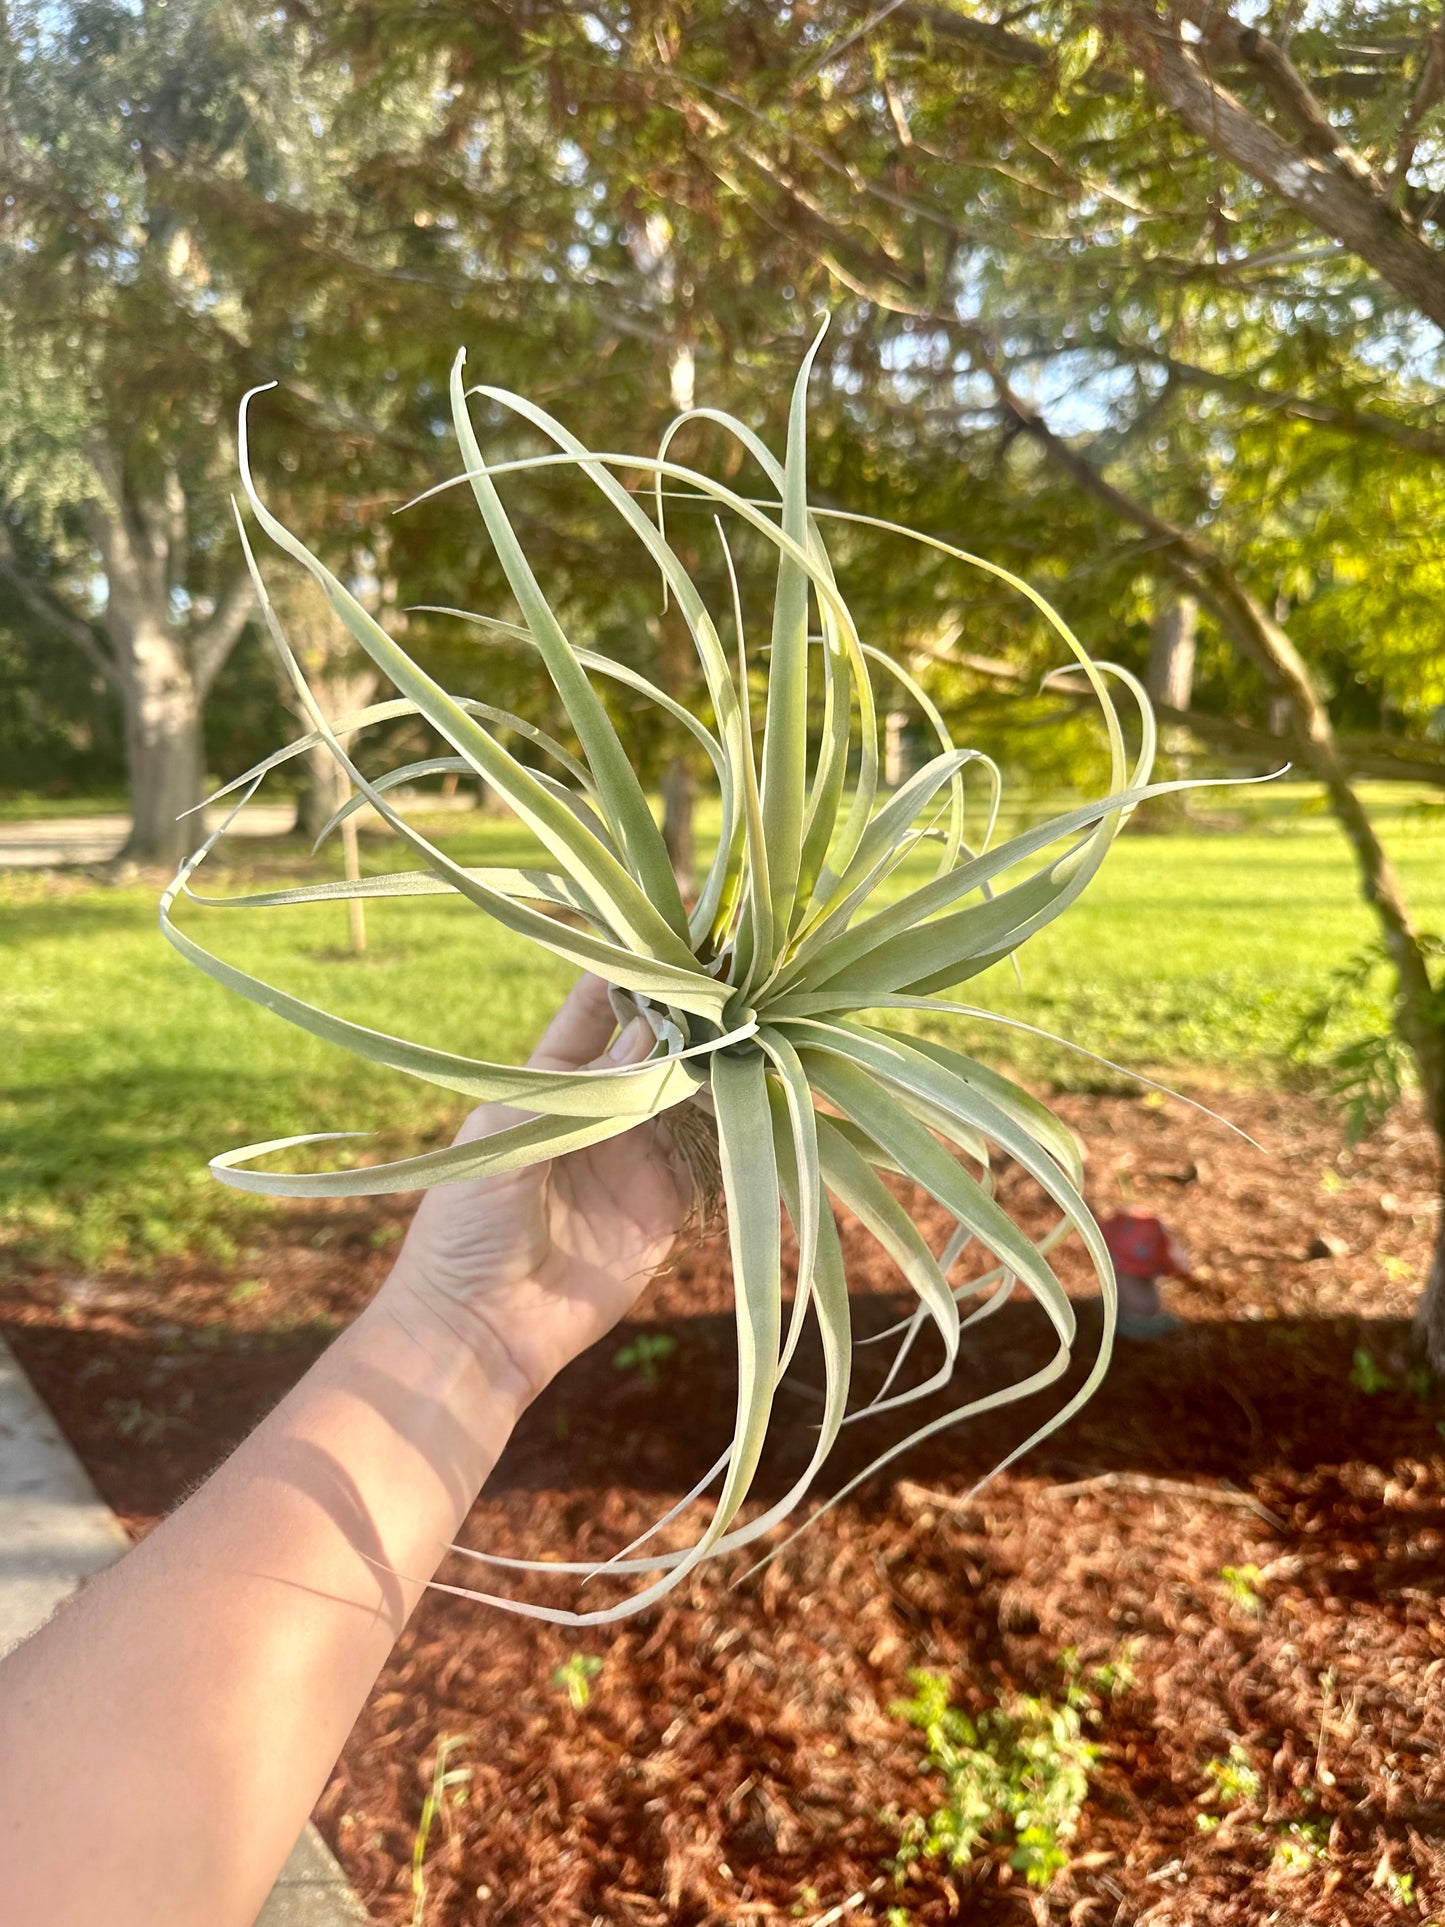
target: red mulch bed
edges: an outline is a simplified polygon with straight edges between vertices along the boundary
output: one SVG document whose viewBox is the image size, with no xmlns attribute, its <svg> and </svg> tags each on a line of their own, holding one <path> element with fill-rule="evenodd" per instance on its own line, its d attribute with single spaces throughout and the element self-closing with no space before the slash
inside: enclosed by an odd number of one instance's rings
<svg viewBox="0 0 1445 1927">
<path fill-rule="evenodd" d="M 971 1500 L 968 1489 L 1063 1396 L 1061 1389 L 924 1444 L 871 1480 L 755 1578 L 716 1569 L 643 1618 L 577 1636 L 437 1595 L 424 1604 L 377 1685 L 321 1802 L 318 1819 L 378 1922 L 409 1922 L 411 1848 L 439 1737 L 464 1735 L 450 1763 L 471 1767 L 468 1798 L 440 1818 L 429 1842 L 427 1923 L 880 1922 L 905 1904 L 914 1922 L 1416 1922 L 1445 1907 L 1445 1399 L 1403 1384 L 1405 1322 L 1433 1237 L 1437 1182 L 1427 1133 L 1409 1112 L 1351 1152 L 1330 1113 L 1301 1096 L 1239 1095 L 1222 1106 L 1271 1150 L 1265 1158 L 1193 1113 L 1126 1097 L 1062 1098 L 1057 1106 L 1088 1138 L 1097 1199 L 1116 1199 L 1120 1172 L 1193 1248 L 1199 1281 L 1172 1293 L 1189 1329 L 1166 1343 L 1122 1347 L 1104 1389 L 1080 1417 Z M 239 1275 L 178 1268 L 141 1279 L 26 1275 L 0 1280 L 0 1321 L 112 1505 L 142 1532 L 279 1397 L 382 1276 L 398 1219 L 376 1208 L 288 1215 Z M 677 1339 L 655 1388 L 612 1362 L 627 1333 L 575 1365 L 529 1415 L 467 1527 L 468 1542 L 523 1556 L 616 1548 L 689 1487 L 730 1429 L 731 1286 L 716 1244 L 693 1251 L 650 1294 L 634 1320 Z M 976 1709 L 1003 1691 L 1058 1692 L 1061 1651 L 1099 1662 L 1136 1641 L 1133 1685 L 1102 1711 L 1102 1756 L 1067 1870 L 1042 1897 L 1009 1872 L 1004 1849 L 956 1871 L 925 1865 L 898 1891 L 885 1864 L 897 1841 L 887 1813 L 929 1804 L 917 1739 L 888 1710 L 912 1666 L 947 1668 L 960 1703 Z M 956 1381 L 974 1395 L 1048 1357 L 1042 1315 L 1020 1302 L 982 1327 Z M 759 1490 L 778 1494 L 808 1451 L 814 1405 L 806 1390 L 781 1393 L 779 1430 Z M 859 1330 L 879 1329 L 902 1305 L 886 1265 L 850 1233 Z M 1237 1748 L 1258 1777 L 1258 1795 L 1202 1831 L 1207 1764 Z M 577 1649 L 602 1660 L 586 1710 L 573 1710 L 550 1676 Z M 850 1429 L 825 1491 L 895 1438 L 886 1421 Z M 1005 1168 L 1001 1195 L 1028 1220 L 1043 1221 L 1022 1174 Z M 1361 1346 L 1395 1383 L 1368 1393 L 1351 1380 Z M 1065 1282 L 1087 1291 L 1082 1261 L 1063 1254 Z M 1223 1569 L 1258 1568 L 1242 1600 Z M 1085 1362 L 1098 1315 L 1080 1298 Z"/>
</svg>

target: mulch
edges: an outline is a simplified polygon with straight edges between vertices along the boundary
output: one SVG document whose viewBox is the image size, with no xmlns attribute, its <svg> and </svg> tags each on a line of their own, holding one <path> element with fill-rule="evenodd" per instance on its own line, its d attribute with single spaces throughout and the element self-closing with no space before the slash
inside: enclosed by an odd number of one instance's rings
<svg viewBox="0 0 1445 1927">
<path fill-rule="evenodd" d="M 321 1801 L 317 1819 L 379 1923 L 413 1920 L 412 1849 L 439 1742 L 470 1776 L 436 1819 L 426 1851 L 428 1926 L 884 1921 L 899 1906 L 913 1922 L 1385 1923 L 1445 1914 L 1445 1398 L 1409 1376 L 1406 1322 L 1432 1243 L 1439 1188 L 1428 1133 L 1408 1109 L 1352 1151 L 1329 1110 L 1302 1095 L 1250 1093 L 1212 1100 L 1267 1147 L 1264 1155 L 1193 1113 L 1144 1098 L 1069 1095 L 1055 1106 L 1087 1139 L 1096 1202 L 1117 1200 L 1121 1181 L 1185 1238 L 1198 1275 L 1169 1294 L 1188 1327 L 1170 1341 L 1122 1346 L 1103 1389 L 1081 1414 L 980 1491 L 976 1485 L 1082 1378 L 1099 1325 L 1082 1258 L 1062 1252 L 1060 1273 L 1079 1297 L 1080 1362 L 1061 1387 L 919 1445 L 862 1485 L 753 1577 L 743 1557 L 710 1569 L 644 1617 L 571 1634 L 437 1594 L 424 1602 L 377 1684 Z M 360 1204 L 280 1214 L 239 1271 L 175 1265 L 142 1277 L 0 1276 L 0 1322 L 112 1506 L 141 1534 L 279 1398 L 383 1276 L 400 1222 L 394 1211 Z M 730 1281 L 717 1241 L 687 1251 L 615 1338 L 575 1364 L 528 1414 L 465 1530 L 466 1543 L 522 1557 L 606 1555 L 688 1491 L 730 1430 L 733 1395 Z M 938 1781 L 919 1775 L 920 1739 L 890 1709 L 916 1666 L 943 1669 L 968 1710 L 1016 1692 L 1058 1695 L 1067 1651 L 1085 1666 L 1126 1655 L 1130 1683 L 1102 1706 L 1094 1735 L 1102 1750 L 1068 1867 L 1043 1895 L 1028 1889 L 1001 1847 L 956 1870 L 926 1862 L 899 1888 L 890 1870 L 899 1814 L 937 1804 Z M 975 1333 L 956 1378 L 955 1404 L 1037 1368 L 1052 1350 L 1041 1314 L 1013 1301 Z M 805 1353 L 783 1392 L 758 1496 L 777 1497 L 807 1457 L 818 1373 Z M 903 1306 L 895 1273 L 845 1224 L 859 1331 L 880 1330 Z M 904 1433 L 887 1417 L 848 1429 L 820 1490 L 824 1496 Z M 552 1678 L 574 1651 L 602 1661 L 580 1710 Z M 648 1376 L 614 1354 L 644 1330 L 677 1341 Z M 1254 1791 L 1222 1813 L 1207 1766 L 1234 1757 Z M 1005 1165 L 1000 1196 L 1029 1224 L 1044 1221 L 1028 1180 Z M 860 1354 L 861 1391 L 878 1381 L 881 1346 Z M 576 1602 L 560 1578 L 532 1595 Z"/>
</svg>

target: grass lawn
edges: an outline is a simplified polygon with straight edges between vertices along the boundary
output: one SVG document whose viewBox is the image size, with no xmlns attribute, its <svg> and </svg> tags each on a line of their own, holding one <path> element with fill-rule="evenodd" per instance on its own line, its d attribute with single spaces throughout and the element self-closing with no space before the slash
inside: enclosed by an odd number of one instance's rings
<svg viewBox="0 0 1445 1927">
<path fill-rule="evenodd" d="M 129 813 L 129 804 L 124 792 L 109 792 L 70 797 L 53 797 L 36 793 L 21 792 L 0 795 L 0 824 Z"/>
<path fill-rule="evenodd" d="M 262 1204 L 216 1185 L 204 1160 L 222 1147 L 310 1130 L 375 1131 L 375 1149 L 396 1156 L 449 1128 L 461 1101 L 328 1048 L 224 991 L 183 962 L 157 934 L 153 890 L 12 873 L 0 875 L 0 938 L 7 952 L 0 984 L 0 1176 L 8 1241 L 52 1260 L 86 1266 L 194 1248 L 229 1257 Z M 1288 1041 L 1337 968 L 1373 935 L 1346 846 L 1307 785 L 1278 785 L 1221 801 L 1238 828 L 1121 838 L 1085 899 L 1023 950 L 1021 986 L 1005 966 L 969 983 L 960 994 L 1139 1066 L 1165 1067 L 1196 1083 L 1279 1078 Z M 361 960 L 347 954 L 344 905 L 239 914 L 193 909 L 185 917 L 192 935 L 290 991 L 373 1025 L 493 1059 L 517 1059 L 570 979 L 567 967 L 457 903 L 369 904 L 370 952 Z M 1396 789 L 1370 797 L 1421 923 L 1445 929 L 1445 813 Z M 961 1023 L 954 1034 L 1038 1080 L 1093 1083 L 1090 1064 L 1002 1029 Z M 505 821 L 437 818 L 432 830 L 465 863 L 520 863 L 536 853 Z M 295 844 L 247 847 L 212 880 L 217 889 L 255 888 L 319 873 Z M 404 853 L 387 838 L 363 839 L 364 868 L 405 867 Z M 1383 996 L 1359 1001 L 1336 1038 L 1384 1023 Z"/>
</svg>

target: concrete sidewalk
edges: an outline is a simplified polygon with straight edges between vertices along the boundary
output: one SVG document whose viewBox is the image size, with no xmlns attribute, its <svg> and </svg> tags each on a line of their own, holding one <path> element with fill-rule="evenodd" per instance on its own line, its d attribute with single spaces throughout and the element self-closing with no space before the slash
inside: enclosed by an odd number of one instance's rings
<svg viewBox="0 0 1445 1927">
<path fill-rule="evenodd" d="M 0 868 L 46 869 L 107 863 L 118 855 L 130 830 L 130 817 L 119 812 L 25 820 L 0 820 Z M 243 838 L 270 839 L 292 834 L 296 824 L 296 804 L 289 801 L 278 804 L 254 801 L 243 808 L 228 834 Z M 474 790 L 448 796 L 405 789 L 393 791 L 389 800 L 404 815 L 464 814 L 478 807 Z M 204 830 L 215 829 L 227 812 L 223 805 L 203 812 Z M 380 820 L 368 805 L 358 813 L 359 828 L 380 828 Z M 195 842 L 202 840 L 199 822 Z"/>
<path fill-rule="evenodd" d="M 0 868 L 52 868 L 108 862 L 118 855 L 130 831 L 130 816 L 118 813 L 15 821 L 0 820 Z M 287 835 L 294 826 L 296 812 L 294 802 L 277 805 L 251 803 L 240 814 L 231 833 L 242 837 L 263 838 Z M 213 829 L 223 813 L 210 809 L 205 814 L 205 829 Z"/>
<path fill-rule="evenodd" d="M 131 1544 L 118 1520 L 97 1494 L 82 1466 L 5 1343 L 0 1338 L 0 1653 L 7 1651 L 35 1630 L 83 1581 L 115 1561 Z M 308 1822 L 257 1922 L 257 1927 L 361 1927 L 369 1919 L 318 1832 Z"/>
</svg>

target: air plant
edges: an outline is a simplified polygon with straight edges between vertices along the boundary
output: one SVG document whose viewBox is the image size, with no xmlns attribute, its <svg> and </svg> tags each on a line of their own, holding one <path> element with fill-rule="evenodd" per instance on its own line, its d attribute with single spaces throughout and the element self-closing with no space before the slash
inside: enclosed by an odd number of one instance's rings
<svg viewBox="0 0 1445 1927">
<path fill-rule="evenodd" d="M 877 1022 L 876 1012 L 906 1013 L 906 1022 L 991 1012 L 941 995 L 1006 958 L 1081 895 L 1131 809 L 1178 784 L 1148 785 L 1155 735 L 1149 703 L 1130 674 L 1093 661 L 1040 594 L 1001 567 L 931 536 L 809 504 L 805 400 L 816 340 L 795 382 L 782 463 L 741 420 L 700 408 L 674 422 L 656 458 L 592 451 L 542 408 L 497 387 L 466 388 L 461 353 L 451 371 L 451 406 L 465 472 L 445 485 L 469 484 L 523 621 L 470 618 L 535 651 L 557 691 L 576 750 L 510 712 L 447 693 L 263 504 L 249 472 L 243 402 L 240 443 L 244 491 L 264 532 L 314 576 L 346 628 L 399 694 L 331 724 L 309 692 L 236 517 L 268 629 L 315 727 L 226 788 L 245 802 L 271 768 L 325 742 L 356 790 L 421 861 L 419 869 L 222 900 L 251 906 L 448 893 L 610 985 L 619 1019 L 645 1015 L 657 1044 L 640 1065 L 569 1073 L 488 1063 L 380 1033 L 305 1003 L 209 954 L 170 915 L 216 836 L 183 866 L 161 904 L 168 939 L 216 980 L 324 1040 L 473 1100 L 523 1106 L 531 1117 L 482 1139 L 372 1167 L 300 1174 L 256 1168 L 265 1155 L 323 1139 L 297 1136 L 223 1153 L 211 1165 L 223 1182 L 266 1195 L 334 1197 L 404 1192 L 517 1168 L 607 1139 L 661 1113 L 711 1114 L 727 1216 L 736 1301 L 738 1391 L 733 1438 L 707 1477 L 667 1518 L 722 1479 L 707 1529 L 684 1551 L 627 1550 L 603 1566 L 495 1560 L 518 1569 L 654 1577 L 620 1604 L 578 1614 L 450 1587 L 546 1620 L 595 1625 L 647 1608 L 706 1559 L 757 1543 L 804 1499 L 847 1420 L 853 1344 L 844 1264 L 831 1199 L 851 1212 L 896 1264 L 919 1300 L 887 1382 L 865 1412 L 903 1406 L 948 1384 L 964 1332 L 1024 1286 L 1044 1311 L 1057 1345 L 1045 1367 L 919 1428 L 885 1459 L 953 1423 L 1043 1390 L 1066 1372 L 1077 1325 L 1048 1253 L 1071 1230 L 1083 1241 L 1104 1295 L 1103 1343 L 1085 1382 L 1043 1429 L 1060 1425 L 1100 1383 L 1112 1343 L 1116 1298 L 1110 1258 L 1083 1197 L 1080 1146 L 1043 1104 L 973 1056 Z M 1049 624 L 1098 699 L 1112 764 L 1108 792 L 993 846 L 1000 775 L 985 755 L 954 745 L 942 715 L 905 667 L 860 636 L 834 575 L 823 531 L 840 520 L 896 532 L 1009 586 Z M 504 507 L 499 482 L 554 465 L 579 470 L 650 557 L 693 638 L 708 698 L 701 716 L 628 666 L 572 643 L 547 600 Z M 695 902 L 686 904 L 652 809 L 596 686 L 607 678 L 648 701 L 701 746 L 716 776 L 722 823 L 716 852 Z M 387 795 L 397 784 L 449 769 L 471 771 L 489 785 L 549 852 L 546 868 L 462 868 L 399 813 Z M 826 1387 L 815 1451 L 791 1491 L 744 1521 L 777 1390 L 812 1311 L 821 1341 Z M 728 564 L 732 605 L 718 621 L 666 536 L 663 491 L 711 504 Z M 880 672 L 908 692 L 937 738 L 936 754 L 890 794 L 880 782 L 873 676 Z M 673 435 L 698 417 L 729 432 L 763 472 L 771 498 L 761 503 L 669 458 Z M 777 554 L 769 648 L 750 650 L 722 515 L 750 529 Z M 405 714 L 424 718 L 452 752 L 369 780 L 343 745 L 360 730 Z M 1018 1162 L 1058 1209 L 1057 1224 L 1035 1240 L 996 1201 L 990 1148 Z M 468 412 L 474 394 L 538 430 L 549 452 L 488 464 Z M 935 1253 L 884 1179 L 901 1172 L 945 1209 L 955 1230 Z M 930 1325 L 944 1354 L 931 1376 L 894 1391 L 903 1356 Z M 798 1244 L 797 1291 L 785 1331 L 780 1258 L 784 1209 Z M 1110 681 L 1124 685 L 1139 711 L 1139 747 L 1129 756 Z M 896 874 L 906 858 L 937 852 L 932 880 L 906 888 Z M 965 773 L 983 777 L 989 798 L 974 836 Z M 759 750 L 750 706 L 749 669 L 767 681 Z M 524 767 L 497 732 L 522 736 L 551 768 Z M 619 478 L 630 473 L 655 484 L 655 511 Z M 810 651 L 822 727 L 809 731 Z M 970 1244 L 986 1258 L 959 1282 L 954 1276 Z"/>
</svg>

